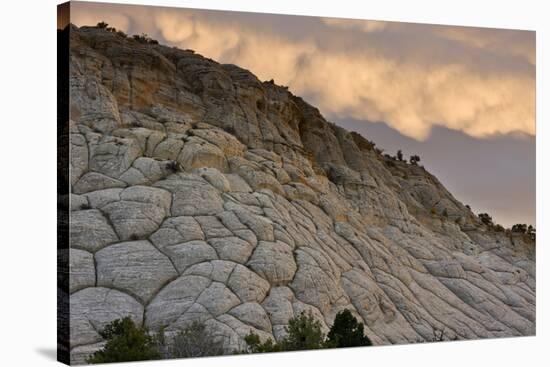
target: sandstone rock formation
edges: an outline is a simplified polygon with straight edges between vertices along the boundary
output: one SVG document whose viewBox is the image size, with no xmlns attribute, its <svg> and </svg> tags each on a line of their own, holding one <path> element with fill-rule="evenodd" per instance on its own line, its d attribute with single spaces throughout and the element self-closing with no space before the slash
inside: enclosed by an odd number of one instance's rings
<svg viewBox="0 0 550 367">
<path fill-rule="evenodd" d="M 409 343 L 430 340 L 438 329 L 448 338 L 469 339 L 535 334 L 535 245 L 521 236 L 492 231 L 423 168 L 382 156 L 367 139 L 326 121 L 319 111 L 274 82 L 261 82 L 251 73 L 234 65 L 221 65 L 191 51 L 144 43 L 93 27 L 70 28 L 70 119 L 71 249 L 70 254 L 71 362 L 82 364 L 86 356 L 104 344 L 97 331 L 114 319 L 126 316 L 154 331 L 174 332 L 199 319 L 223 341 L 228 353 L 243 346 L 243 337 L 252 330 L 262 338 L 282 339 L 289 319 L 303 310 L 310 310 L 327 331 L 338 311 L 348 308 L 365 324 L 366 335 L 376 344 Z"/>
</svg>

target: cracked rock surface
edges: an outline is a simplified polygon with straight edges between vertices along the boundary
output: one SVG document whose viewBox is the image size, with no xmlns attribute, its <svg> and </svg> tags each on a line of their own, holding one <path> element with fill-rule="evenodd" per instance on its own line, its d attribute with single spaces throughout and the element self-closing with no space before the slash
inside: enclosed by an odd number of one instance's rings
<svg viewBox="0 0 550 367">
<path fill-rule="evenodd" d="M 83 363 L 86 357 L 105 344 L 97 332 L 112 320 L 129 315 L 138 325 L 173 333 L 199 319 L 223 342 L 227 353 L 244 346 L 243 338 L 252 330 L 263 339 L 283 339 L 288 320 L 302 311 L 311 311 L 327 332 L 337 312 L 347 308 L 365 325 L 365 332 L 374 344 L 409 343 L 432 339 L 435 330 L 444 330 L 446 338 L 471 339 L 535 334 L 535 244 L 527 237 L 491 231 L 466 207 L 458 201 L 425 168 L 394 160 L 391 165 L 366 138 L 327 122 L 316 108 L 271 82 L 261 82 L 251 73 L 234 65 L 222 65 L 189 51 L 138 42 L 101 29 L 72 27 L 70 64 L 71 106 L 70 122 L 71 242 L 70 260 L 71 362 Z"/>
</svg>

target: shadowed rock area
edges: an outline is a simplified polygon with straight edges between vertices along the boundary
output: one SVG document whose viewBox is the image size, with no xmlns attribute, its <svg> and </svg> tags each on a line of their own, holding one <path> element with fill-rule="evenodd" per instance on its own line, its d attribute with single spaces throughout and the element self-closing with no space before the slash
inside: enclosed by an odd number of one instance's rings
<svg viewBox="0 0 550 367">
<path fill-rule="evenodd" d="M 79 363 L 105 343 L 97 332 L 114 319 L 128 316 L 153 331 L 176 332 L 196 320 L 204 322 L 229 352 L 244 347 L 243 337 L 252 331 L 264 339 L 282 340 L 288 320 L 304 310 L 310 310 L 327 331 L 338 311 L 348 308 L 365 326 L 365 332 L 375 345 L 429 341 L 436 331 L 443 331 L 447 339 L 471 339 L 535 334 L 535 243 L 526 235 L 494 231 L 449 193 L 434 176 L 421 167 L 382 155 L 369 140 L 326 121 L 317 109 L 273 82 L 261 82 L 251 73 L 234 65 L 223 65 L 190 51 L 137 41 L 103 29 L 72 26 L 70 32 L 70 118 L 71 250 L 70 254 L 71 362 Z"/>
</svg>

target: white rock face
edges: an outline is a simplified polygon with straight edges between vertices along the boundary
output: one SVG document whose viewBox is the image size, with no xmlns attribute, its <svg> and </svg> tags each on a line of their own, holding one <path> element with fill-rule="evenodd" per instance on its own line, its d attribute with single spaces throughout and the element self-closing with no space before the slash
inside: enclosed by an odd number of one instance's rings
<svg viewBox="0 0 550 367">
<path fill-rule="evenodd" d="M 109 224 L 107 220 L 99 210 L 92 209 L 94 210 L 88 210 L 72 211 L 70 219 L 70 231 L 71 247 L 94 252 L 111 243 L 117 242 L 119 239 L 113 229 Z"/>
<path fill-rule="evenodd" d="M 96 278 L 94 260 L 94 255 L 86 251 L 72 248 L 70 251 L 69 259 L 70 263 L 70 275 L 69 280 L 70 284 L 69 288 L 71 293 L 75 292 L 81 289 L 95 286 Z"/>
<path fill-rule="evenodd" d="M 97 278 L 98 286 L 119 289 L 134 295 L 143 302 L 148 302 L 168 280 L 177 277 L 178 274 L 168 258 L 147 241 L 137 241 L 119 243 L 100 250 L 94 255 L 97 263 Z"/>
<path fill-rule="evenodd" d="M 328 330 L 337 312 L 347 308 L 365 325 L 365 331 L 374 344 L 411 343 L 432 339 L 435 331 L 444 330 L 445 338 L 471 339 L 535 334 L 535 244 L 530 238 L 493 231 L 457 200 L 425 169 L 379 155 L 367 139 L 328 123 L 316 109 L 273 83 L 259 81 L 252 74 L 235 66 L 223 65 L 177 49 L 145 45 L 137 49 L 127 40 L 101 29 L 84 27 L 71 32 L 71 96 L 75 108 L 71 123 L 70 301 L 72 361 L 81 362 L 104 343 L 97 331 L 113 320 L 126 316 L 154 331 L 176 332 L 198 319 L 222 341 L 228 353 L 244 346 L 243 338 L 252 330 L 262 338 L 283 339 L 289 319 L 303 311 L 310 312 Z M 133 84 L 111 81 L 127 74 L 126 67 L 132 67 Z M 171 66 L 158 70 L 159 55 Z M 168 60 L 180 60 L 177 67 Z M 132 46 L 132 57 L 125 52 Z M 185 98 L 172 97 L 184 92 Z"/>
<path fill-rule="evenodd" d="M 70 315 L 71 345 L 73 348 L 78 346 L 97 343 L 103 340 L 97 332 L 114 320 L 125 317 L 130 317 L 137 325 L 141 325 L 143 320 L 143 306 L 128 294 L 107 288 L 87 288 L 72 294 L 70 298 Z"/>
<path fill-rule="evenodd" d="M 293 255 L 291 247 L 285 243 L 279 242 L 274 242 L 260 241 L 247 265 L 270 283 L 274 285 L 287 285 L 293 278 L 297 268 Z"/>
<path fill-rule="evenodd" d="M 120 201 L 109 203 L 101 208 L 108 216 L 121 240 L 136 239 L 131 237 L 143 238 L 149 235 L 157 229 L 161 224 L 163 220 L 170 212 L 171 200 L 171 195 L 168 191 L 156 188 L 141 186 L 133 186 L 124 190 L 120 194 Z"/>
</svg>

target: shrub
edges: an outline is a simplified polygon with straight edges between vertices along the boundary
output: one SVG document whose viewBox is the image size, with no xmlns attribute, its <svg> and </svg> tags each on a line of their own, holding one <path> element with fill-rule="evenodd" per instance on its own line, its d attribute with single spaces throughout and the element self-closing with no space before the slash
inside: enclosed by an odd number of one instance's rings
<svg viewBox="0 0 550 367">
<path fill-rule="evenodd" d="M 102 29 L 106 29 L 108 26 L 109 25 L 105 22 L 101 21 L 102 22 L 97 23 L 96 27 Z"/>
<path fill-rule="evenodd" d="M 307 313 L 303 312 L 297 316 L 289 320 L 289 324 L 286 330 L 288 334 L 281 342 L 277 343 L 270 339 L 267 340 L 262 343 L 258 335 L 252 332 L 244 338 L 247 345 L 247 349 L 236 353 L 258 353 L 288 351 L 306 350 L 326 348 L 352 347 L 361 346 L 369 346 L 373 344 L 368 337 L 364 335 L 364 326 L 347 309 L 338 313 L 335 318 L 334 322 L 326 338 L 321 331 L 321 324 L 312 316 L 311 312 Z"/>
<path fill-rule="evenodd" d="M 131 37 L 135 40 L 140 43 L 149 44 L 156 44 L 160 43 L 158 41 L 151 38 L 147 35 L 147 34 L 143 33 L 140 35 L 134 35 Z"/>
<path fill-rule="evenodd" d="M 418 165 L 418 161 L 419 163 L 421 159 L 420 158 L 418 155 L 411 155 L 409 160 L 410 162 L 410 164 L 414 165 Z"/>
<path fill-rule="evenodd" d="M 155 346 L 155 339 L 150 335 L 146 329 L 136 326 L 130 317 L 114 321 L 106 326 L 100 333 L 100 334 L 107 342 L 104 348 L 96 352 L 87 359 L 87 363 L 104 363 L 115 362 L 138 361 L 159 359 L 160 355 Z"/>
<path fill-rule="evenodd" d="M 403 161 L 403 154 L 401 150 L 398 150 L 397 153 L 397 158 L 399 161 Z"/>
<path fill-rule="evenodd" d="M 311 312 L 307 313 L 303 312 L 299 315 L 289 320 L 288 334 L 282 342 L 283 350 L 291 351 L 304 350 L 319 349 L 323 347 L 323 342 L 324 336 L 321 330 L 321 325 L 319 321 L 314 318 Z"/>
<path fill-rule="evenodd" d="M 493 229 L 497 232 L 504 232 L 505 230 L 503 226 L 499 224 L 495 225 Z"/>
<path fill-rule="evenodd" d="M 326 347 L 333 348 L 346 347 L 367 346 L 371 346 L 372 343 L 368 337 L 364 335 L 364 328 L 363 323 L 359 323 L 355 317 L 351 313 L 347 308 L 337 314 L 335 318 L 334 323 L 329 332 L 325 344 Z"/>
<path fill-rule="evenodd" d="M 516 233 L 520 233 L 525 234 L 527 231 L 527 225 L 525 224 L 514 224 L 512 227 L 512 232 Z"/>
<path fill-rule="evenodd" d="M 262 343 L 258 335 L 252 332 L 244 338 L 248 348 L 244 351 L 240 352 L 245 354 L 250 353 L 262 353 L 275 352 L 282 351 L 282 346 L 278 343 L 272 341 L 274 340 L 269 339 Z"/>
<path fill-rule="evenodd" d="M 177 172 L 179 170 L 179 166 L 177 161 L 173 160 L 170 160 L 170 161 L 166 163 L 166 168 L 169 170 L 173 172 Z"/>
<path fill-rule="evenodd" d="M 493 222 L 492 218 L 489 214 L 485 213 L 482 213 L 478 214 L 479 219 L 486 225 L 491 226 L 493 226 Z"/>
<path fill-rule="evenodd" d="M 211 333 L 205 329 L 205 325 L 195 320 L 191 325 L 179 332 L 174 338 L 167 350 L 170 358 L 186 358 L 193 357 L 214 356 L 223 354 L 224 351 L 222 342 L 215 339 Z"/>
<path fill-rule="evenodd" d="M 248 348 L 240 353 L 262 353 L 267 352 L 290 351 L 305 350 L 320 349 L 325 347 L 324 340 L 324 335 L 321 330 L 321 325 L 319 321 L 315 319 L 311 313 L 303 312 L 289 320 L 289 324 L 286 329 L 288 333 L 284 339 L 279 343 L 274 342 L 270 339 L 262 343 L 260 341 L 259 336 L 252 332 L 244 338 Z"/>
<path fill-rule="evenodd" d="M 536 239 L 536 228 L 531 225 L 529 225 L 527 229 L 527 234 L 534 242 Z"/>
</svg>

